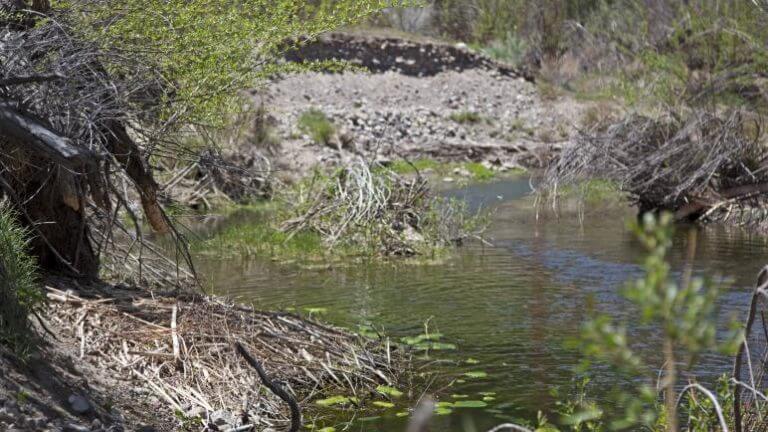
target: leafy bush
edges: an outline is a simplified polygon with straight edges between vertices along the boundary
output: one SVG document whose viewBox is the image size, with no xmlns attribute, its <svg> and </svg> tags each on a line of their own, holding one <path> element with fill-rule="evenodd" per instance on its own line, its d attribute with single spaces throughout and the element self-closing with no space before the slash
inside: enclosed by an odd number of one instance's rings
<svg viewBox="0 0 768 432">
<path fill-rule="evenodd" d="M 301 114 L 298 121 L 298 126 L 301 131 L 311 137 L 313 141 L 319 144 L 328 145 L 330 144 L 336 131 L 334 125 L 323 112 L 318 109 L 313 108 Z"/>
<path fill-rule="evenodd" d="M 39 311 L 44 303 L 44 296 L 37 282 L 37 265 L 35 259 L 29 255 L 27 249 L 29 238 L 28 232 L 17 225 L 14 213 L 5 206 L 0 203 L 0 342 L 23 354 L 33 347 L 34 339 L 32 325 L 28 318 L 31 313 Z"/>
</svg>

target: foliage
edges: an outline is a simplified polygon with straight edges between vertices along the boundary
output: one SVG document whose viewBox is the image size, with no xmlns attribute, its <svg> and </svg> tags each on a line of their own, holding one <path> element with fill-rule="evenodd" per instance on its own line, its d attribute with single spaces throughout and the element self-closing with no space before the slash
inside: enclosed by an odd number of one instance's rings
<svg viewBox="0 0 768 432">
<path fill-rule="evenodd" d="M 323 32 L 360 21 L 387 7 L 408 6 L 410 2 L 399 0 L 337 0 L 333 2 L 310 2 L 291 0 L 247 0 L 235 3 L 225 0 L 213 0 L 204 2 L 143 0 L 126 0 L 118 4 L 102 0 L 70 0 L 54 2 L 54 7 L 71 11 L 79 20 L 79 30 L 87 39 L 97 41 L 105 52 L 118 52 L 140 58 L 164 71 L 163 96 L 168 106 L 166 117 L 180 116 L 190 123 L 197 124 L 220 125 L 228 119 L 227 113 L 239 110 L 238 91 L 256 86 L 268 75 L 291 70 L 295 65 L 277 63 L 278 54 L 293 44 L 310 39 Z M 113 74 L 130 73 L 135 71 L 113 70 Z"/>
<path fill-rule="evenodd" d="M 511 31 L 501 38 L 494 39 L 486 45 L 479 47 L 481 51 L 492 58 L 514 65 L 518 65 L 522 63 L 525 55 L 528 49 L 528 44 L 522 37 Z"/>
<path fill-rule="evenodd" d="M 41 311 L 44 305 L 44 297 L 37 280 L 37 265 L 35 259 L 30 256 L 27 249 L 29 238 L 28 232 L 17 225 L 15 215 L 7 206 L 0 204 L 0 342 L 11 347 L 15 351 L 21 354 L 28 352 L 34 345 L 34 341 L 32 325 L 29 319 L 30 314 Z"/>
<path fill-rule="evenodd" d="M 314 142 L 318 144 L 329 145 L 335 134 L 335 128 L 333 124 L 321 110 L 313 108 L 302 113 L 299 118 L 298 123 L 299 130 L 311 137 Z"/>
</svg>

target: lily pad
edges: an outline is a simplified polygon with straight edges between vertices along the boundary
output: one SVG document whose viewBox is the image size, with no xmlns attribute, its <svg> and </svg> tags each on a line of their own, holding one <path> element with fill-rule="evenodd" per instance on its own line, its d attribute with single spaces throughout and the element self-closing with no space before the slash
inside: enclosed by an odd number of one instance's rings
<svg viewBox="0 0 768 432">
<path fill-rule="evenodd" d="M 339 395 L 335 395 L 337 396 L 332 396 L 328 398 L 316 401 L 315 403 L 320 406 L 327 407 L 341 405 L 346 405 L 350 403 L 356 403 L 357 399 L 356 398 Z"/>
<path fill-rule="evenodd" d="M 482 399 L 482 400 L 487 402 L 494 401 L 496 398 L 492 396 L 484 396 Z"/>
<path fill-rule="evenodd" d="M 395 416 L 399 418 L 405 417 L 410 415 L 410 412 L 408 411 L 402 411 L 395 414 Z"/>
<path fill-rule="evenodd" d="M 375 406 L 383 408 L 393 408 L 395 405 L 393 403 L 384 401 L 374 401 L 372 404 Z"/>
<path fill-rule="evenodd" d="M 448 415 L 452 413 L 453 411 L 452 409 L 448 408 L 441 407 L 437 407 L 435 410 L 435 414 L 438 415 Z"/>
<path fill-rule="evenodd" d="M 481 362 L 478 360 L 473 358 L 469 358 L 465 360 L 465 363 L 468 364 L 473 365 L 478 364 Z"/>
<path fill-rule="evenodd" d="M 393 387 L 384 385 L 381 385 L 377 387 L 376 391 L 381 394 L 395 398 L 400 398 L 403 394 L 403 392 Z"/>
<path fill-rule="evenodd" d="M 486 402 L 478 400 L 462 400 L 454 403 L 454 408 L 484 408 L 488 406 Z"/>
<path fill-rule="evenodd" d="M 323 427 L 325 428 L 318 429 L 318 431 L 316 432 L 336 432 L 336 429 L 333 427 Z"/>
<path fill-rule="evenodd" d="M 452 398 L 457 399 L 464 399 L 469 397 L 468 395 L 460 394 L 451 394 Z"/>
<path fill-rule="evenodd" d="M 470 378 L 478 379 L 482 378 L 486 378 L 488 375 L 486 372 L 482 371 L 472 371 L 464 373 L 464 376 L 466 376 Z"/>
<path fill-rule="evenodd" d="M 438 408 L 446 408 L 453 407 L 453 402 L 443 401 L 439 401 L 441 402 L 437 402 L 435 406 Z"/>
</svg>

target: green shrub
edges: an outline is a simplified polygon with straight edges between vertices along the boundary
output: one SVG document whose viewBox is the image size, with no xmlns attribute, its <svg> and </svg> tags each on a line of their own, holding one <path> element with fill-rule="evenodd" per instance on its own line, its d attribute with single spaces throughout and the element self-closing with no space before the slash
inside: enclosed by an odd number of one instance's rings
<svg viewBox="0 0 768 432">
<path fill-rule="evenodd" d="M 34 342 L 33 329 L 28 317 L 32 313 L 40 310 L 44 303 L 44 296 L 37 282 L 37 265 L 35 259 L 28 254 L 27 250 L 29 239 L 29 233 L 17 225 L 14 213 L 5 206 L 0 205 L 0 343 L 8 346 L 18 353 L 23 354 L 33 347 Z"/>
<path fill-rule="evenodd" d="M 321 110 L 313 108 L 301 114 L 298 121 L 299 130 L 308 135 L 312 138 L 312 140 L 319 144 L 329 145 L 335 133 L 335 128 L 333 124 Z"/>
</svg>

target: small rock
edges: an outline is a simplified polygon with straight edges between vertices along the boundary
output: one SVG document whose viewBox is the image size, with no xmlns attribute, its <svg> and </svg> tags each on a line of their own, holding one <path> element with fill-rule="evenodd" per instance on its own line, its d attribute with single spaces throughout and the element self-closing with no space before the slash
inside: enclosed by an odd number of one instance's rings
<svg viewBox="0 0 768 432">
<path fill-rule="evenodd" d="M 236 426 L 236 421 L 234 416 L 230 412 L 223 410 L 218 410 L 211 413 L 209 417 L 209 422 L 215 426 L 221 429 L 227 427 L 232 427 Z"/>
<path fill-rule="evenodd" d="M 78 414 L 84 414 L 88 412 L 92 409 L 91 405 L 87 399 L 81 396 L 73 394 L 68 399 L 71 409 Z"/>
<path fill-rule="evenodd" d="M 90 428 L 88 427 L 72 423 L 68 423 L 70 424 L 66 424 L 63 428 L 63 432 L 91 432 Z"/>
</svg>

